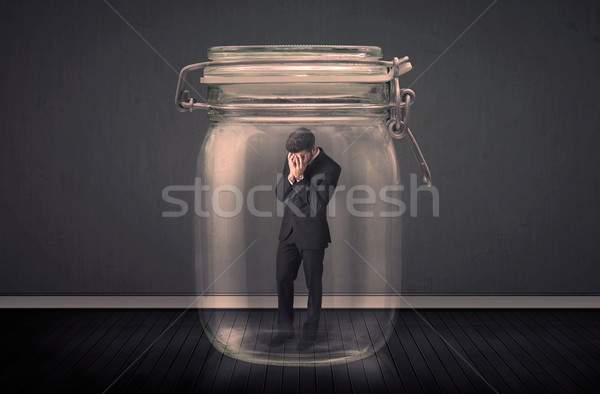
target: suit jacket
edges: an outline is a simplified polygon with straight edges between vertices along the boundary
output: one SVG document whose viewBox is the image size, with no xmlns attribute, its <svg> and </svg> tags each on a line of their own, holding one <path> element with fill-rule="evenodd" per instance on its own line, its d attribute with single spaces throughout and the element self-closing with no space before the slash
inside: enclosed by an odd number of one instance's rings
<svg viewBox="0 0 600 394">
<path fill-rule="evenodd" d="M 281 241 L 287 239 L 293 228 L 295 243 L 299 249 L 325 249 L 331 241 L 327 217 L 327 206 L 335 190 L 342 168 L 319 147 L 319 153 L 305 171 L 303 179 L 291 185 L 288 179 L 290 171 L 286 155 L 283 171 L 283 175 L 279 180 L 275 190 L 276 197 L 280 201 L 285 202 L 284 215 L 282 221 L 278 238 Z"/>
</svg>

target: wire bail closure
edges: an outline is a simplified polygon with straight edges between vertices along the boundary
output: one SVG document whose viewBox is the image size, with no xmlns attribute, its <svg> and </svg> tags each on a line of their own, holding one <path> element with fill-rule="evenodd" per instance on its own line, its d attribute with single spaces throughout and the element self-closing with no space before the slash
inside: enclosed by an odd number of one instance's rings
<svg viewBox="0 0 600 394">
<path fill-rule="evenodd" d="M 431 174 L 426 161 L 414 136 L 408 126 L 409 122 L 410 108 L 415 99 L 415 94 L 413 90 L 400 88 L 398 76 L 395 76 L 390 85 L 391 92 L 390 96 L 394 95 L 394 102 L 390 104 L 389 112 L 390 116 L 386 123 L 391 136 L 395 139 L 402 139 L 408 136 L 408 141 L 412 149 L 415 158 L 421 168 L 423 181 L 430 187 L 432 183 Z M 394 58 L 394 67 L 399 62 L 398 58 Z"/>
<path fill-rule="evenodd" d="M 399 76 L 409 71 L 412 67 L 406 56 L 401 59 L 394 57 L 393 61 L 374 60 L 337 60 L 341 63 L 366 64 L 376 64 L 388 67 L 388 73 L 377 80 L 377 82 L 390 82 L 390 97 L 394 97 L 394 101 L 386 105 L 371 105 L 370 108 L 388 109 L 390 116 L 385 123 L 392 138 L 401 139 L 408 136 L 408 141 L 411 146 L 413 153 L 422 170 L 422 179 L 430 187 L 432 183 L 431 174 L 428 166 L 416 140 L 408 126 L 411 106 L 415 99 L 415 92 L 410 89 L 401 89 L 399 83 Z M 287 60 L 272 60 L 262 59 L 247 61 L 210 61 L 188 65 L 180 71 L 175 98 L 175 105 L 179 112 L 191 112 L 195 109 L 220 109 L 224 106 L 210 104 L 205 100 L 201 103 L 192 97 L 189 90 L 183 90 L 184 83 L 188 83 L 185 78 L 190 71 L 203 71 L 206 66 L 213 65 L 252 64 L 273 64 L 305 62 L 306 60 L 291 59 Z M 318 108 L 318 104 L 274 104 L 280 108 L 302 108 L 307 109 Z M 340 82 L 328 77 L 314 77 L 312 78 L 303 78 L 302 82 Z M 240 109 L 251 109 L 256 108 L 251 104 L 237 104 L 228 107 Z M 341 105 L 331 105 L 327 108 L 331 110 L 340 109 L 353 109 L 355 106 Z M 331 62 L 331 60 L 311 59 L 312 62 L 320 63 Z M 198 96 L 202 97 L 196 89 L 191 87 Z M 360 82 L 357 80 L 350 80 L 347 82 Z M 291 82 L 282 79 L 280 82 Z M 358 105 L 355 109 L 364 108 Z"/>
<path fill-rule="evenodd" d="M 400 139 L 405 138 L 408 128 L 408 124 L 410 111 L 410 107 L 414 101 L 415 97 L 415 93 L 410 89 L 400 89 L 398 78 L 394 78 L 392 87 L 395 93 L 395 99 L 393 103 L 390 103 L 390 117 L 386 123 L 393 138 Z"/>
</svg>

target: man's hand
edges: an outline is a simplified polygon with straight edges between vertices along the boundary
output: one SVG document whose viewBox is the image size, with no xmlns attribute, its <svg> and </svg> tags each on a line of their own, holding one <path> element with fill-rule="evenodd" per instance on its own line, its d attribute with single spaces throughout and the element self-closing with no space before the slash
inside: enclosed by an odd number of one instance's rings
<svg viewBox="0 0 600 394">
<path fill-rule="evenodd" d="M 288 153 L 288 164 L 290 169 L 290 173 L 288 177 L 292 182 L 301 175 L 303 175 L 307 165 L 307 161 L 302 156 L 292 153 Z"/>
</svg>

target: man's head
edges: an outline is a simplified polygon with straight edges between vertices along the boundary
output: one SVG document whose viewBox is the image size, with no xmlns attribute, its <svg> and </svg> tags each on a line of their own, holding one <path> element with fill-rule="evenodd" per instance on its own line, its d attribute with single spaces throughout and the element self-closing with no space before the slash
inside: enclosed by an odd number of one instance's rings
<svg viewBox="0 0 600 394">
<path fill-rule="evenodd" d="M 291 153 L 295 154 L 299 157 L 302 157 L 306 161 L 310 160 L 317 152 L 318 148 L 315 144 L 315 137 L 313 132 L 306 128 L 302 127 L 293 131 L 289 136 L 286 143 L 286 149 Z"/>
</svg>

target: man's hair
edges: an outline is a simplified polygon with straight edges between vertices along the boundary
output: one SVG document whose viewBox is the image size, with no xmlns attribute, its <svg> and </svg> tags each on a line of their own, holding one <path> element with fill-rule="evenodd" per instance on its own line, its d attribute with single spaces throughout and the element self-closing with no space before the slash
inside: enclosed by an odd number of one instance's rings
<svg viewBox="0 0 600 394">
<path fill-rule="evenodd" d="M 292 153 L 296 153 L 305 150 L 311 150 L 315 144 L 315 137 L 312 131 L 304 127 L 302 127 L 293 131 L 289 136 L 286 143 L 286 149 Z"/>
</svg>

